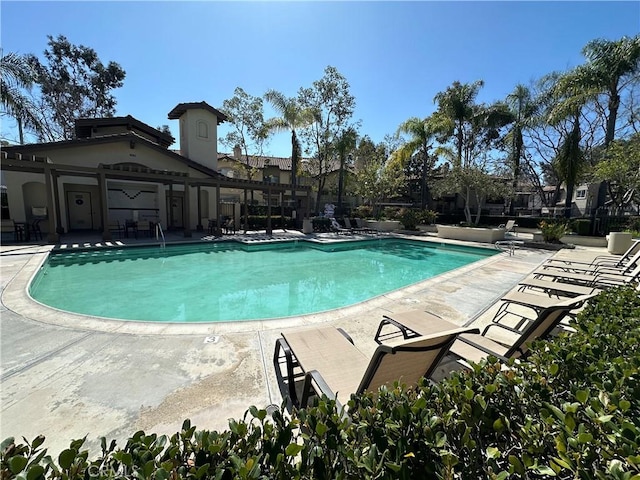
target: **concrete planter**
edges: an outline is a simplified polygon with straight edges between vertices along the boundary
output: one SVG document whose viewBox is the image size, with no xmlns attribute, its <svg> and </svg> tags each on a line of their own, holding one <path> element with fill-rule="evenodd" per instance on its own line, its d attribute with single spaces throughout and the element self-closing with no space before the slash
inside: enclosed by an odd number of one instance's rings
<svg viewBox="0 0 640 480">
<path fill-rule="evenodd" d="M 417 229 L 422 232 L 435 233 L 437 232 L 437 226 L 435 225 L 417 225 Z"/>
<path fill-rule="evenodd" d="M 389 232 L 401 229 L 401 224 L 399 221 L 387 220 L 376 221 L 372 220 L 367 220 L 367 226 L 372 229 L 379 231 Z"/>
<path fill-rule="evenodd" d="M 505 236 L 505 228 L 490 228 L 468 227 L 464 227 L 444 225 L 437 225 L 437 235 L 439 238 L 443 238 L 467 241 L 487 243 L 493 243 L 499 240 L 503 240 Z"/>
<path fill-rule="evenodd" d="M 631 245 L 632 239 L 632 234 L 629 232 L 611 232 L 607 237 L 608 242 L 607 247 L 608 252 L 612 254 L 621 254 L 625 252 Z"/>
</svg>

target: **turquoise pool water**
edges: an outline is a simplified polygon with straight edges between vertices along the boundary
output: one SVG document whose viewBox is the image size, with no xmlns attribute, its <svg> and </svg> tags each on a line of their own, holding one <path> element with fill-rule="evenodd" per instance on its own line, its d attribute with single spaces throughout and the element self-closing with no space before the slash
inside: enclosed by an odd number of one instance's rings
<svg viewBox="0 0 640 480">
<path fill-rule="evenodd" d="M 209 322 L 277 318 L 313 313 L 352 305 L 493 255 L 494 251 L 479 248 L 449 247 L 423 242 L 392 239 L 384 239 L 340 244 L 320 245 L 303 241 L 264 245 L 245 245 L 233 242 L 171 246 L 161 249 L 157 246 L 51 254 L 32 282 L 30 295 L 39 302 L 62 310 L 89 315 L 119 319 L 161 322 Z"/>
</svg>

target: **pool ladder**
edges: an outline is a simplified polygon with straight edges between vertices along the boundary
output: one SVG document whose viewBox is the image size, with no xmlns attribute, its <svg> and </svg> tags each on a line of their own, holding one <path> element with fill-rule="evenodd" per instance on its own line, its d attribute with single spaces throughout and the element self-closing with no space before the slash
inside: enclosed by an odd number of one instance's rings
<svg viewBox="0 0 640 480">
<path fill-rule="evenodd" d="M 159 240 L 159 237 L 163 238 L 162 239 L 161 248 L 166 248 L 166 244 L 164 235 L 160 222 L 156 222 L 156 240 Z"/>
</svg>

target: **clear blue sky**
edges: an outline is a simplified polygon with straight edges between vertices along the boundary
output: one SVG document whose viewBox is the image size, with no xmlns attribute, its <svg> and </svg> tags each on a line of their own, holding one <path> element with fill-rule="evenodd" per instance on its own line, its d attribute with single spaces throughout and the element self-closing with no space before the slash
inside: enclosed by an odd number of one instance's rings
<svg viewBox="0 0 640 480">
<path fill-rule="evenodd" d="M 103 62 L 116 61 L 127 71 L 123 87 L 114 91 L 117 101 L 117 116 L 131 115 L 153 127 L 168 123 L 177 139 L 177 121 L 167 120 L 167 113 L 178 103 L 204 100 L 218 109 L 238 85 L 252 95 L 259 96 L 272 87 L 290 97 L 322 76 L 325 67 L 332 64 L 347 78 L 356 101 L 354 120 L 362 120 L 361 135 L 368 134 L 376 143 L 411 116 L 425 117 L 434 110 L 433 97 L 454 81 L 469 82 L 479 79 L 486 81 L 478 100 L 489 102 L 502 99 L 519 83 L 526 84 L 552 71 L 565 70 L 583 62 L 581 47 L 594 38 L 616 39 L 640 33 L 640 2 L 301 2 L 128 2 L 33 2 L 1 1 L 1 39 L 4 52 L 41 54 L 46 47 L 46 35 L 65 35 L 73 43 L 93 47 Z M 271 155 L 290 156 L 289 136 L 283 133 L 273 138 L 268 149 Z M 2 136 L 14 136 L 10 120 L 1 125 Z"/>
</svg>

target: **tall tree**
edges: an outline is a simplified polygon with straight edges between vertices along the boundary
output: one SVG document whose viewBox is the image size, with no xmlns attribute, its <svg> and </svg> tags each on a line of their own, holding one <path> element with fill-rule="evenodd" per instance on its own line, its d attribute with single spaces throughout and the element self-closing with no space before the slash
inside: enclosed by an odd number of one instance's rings
<svg viewBox="0 0 640 480">
<path fill-rule="evenodd" d="M 532 126 L 538 120 L 538 106 L 533 99 L 530 90 L 522 84 L 518 84 L 513 91 L 507 96 L 506 103 L 510 110 L 512 117 L 511 129 L 507 135 L 506 139 L 510 146 L 510 161 L 513 176 L 512 185 L 513 195 L 517 192 L 518 184 L 521 177 L 521 163 L 525 154 L 525 147 L 523 133 L 526 129 Z M 509 209 L 509 215 L 515 215 L 515 203 L 512 198 Z"/>
<path fill-rule="evenodd" d="M 61 35 L 56 38 L 48 35 L 48 48 L 44 51 L 45 63 L 41 62 L 36 56 L 30 55 L 29 60 L 36 72 L 42 99 L 41 113 L 46 129 L 43 139 L 52 141 L 73 138 L 75 122 L 77 118 L 109 117 L 114 115 L 116 100 L 111 91 L 122 86 L 126 73 L 118 63 L 111 61 L 105 66 L 100 60 L 94 49 L 81 45 L 77 46 L 70 43 L 66 37 Z"/>
<path fill-rule="evenodd" d="M 560 179 L 565 182 L 566 190 L 565 210 L 564 217 L 571 218 L 573 193 L 575 186 L 585 171 L 586 164 L 584 154 L 580 146 L 581 133 L 580 128 L 580 120 L 579 111 L 574 112 L 573 127 L 561 145 L 557 156 L 554 162 L 554 167 Z"/>
<path fill-rule="evenodd" d="M 577 67 L 563 76 L 564 85 L 571 84 L 571 95 L 567 95 L 556 107 L 556 116 L 562 116 L 562 112 L 572 111 L 577 105 L 583 106 L 590 102 L 597 102 L 602 95 L 606 99 L 606 108 L 603 114 L 604 118 L 604 143 L 605 149 L 616 137 L 616 133 L 619 109 L 621 102 L 621 92 L 632 83 L 637 83 L 640 70 L 640 34 L 632 38 L 626 37 L 614 41 L 601 39 L 592 40 L 584 47 L 582 52 L 586 59 L 586 63 Z M 604 206 L 608 188 L 606 182 L 602 182 L 599 189 L 596 208 Z"/>
<path fill-rule="evenodd" d="M 463 84 L 457 81 L 443 92 L 439 92 L 434 99 L 439 107 L 432 117 L 434 128 L 438 135 L 438 140 L 443 143 L 450 143 L 452 148 L 448 149 L 442 148 L 438 150 L 445 153 L 451 163 L 451 174 L 447 175 L 438 190 L 453 189 L 462 196 L 464 203 L 464 212 L 467 223 L 479 223 L 482 201 L 488 194 L 495 195 L 500 188 L 500 182 L 491 175 L 488 153 L 500 137 L 500 129 L 511 121 L 511 116 L 504 104 L 484 105 L 475 101 L 483 82 L 477 81 L 471 84 Z M 476 197 L 477 210 L 475 220 L 471 220 L 471 195 Z"/>
<path fill-rule="evenodd" d="M 18 124 L 20 145 L 24 143 L 24 136 L 23 127 L 31 128 L 37 133 L 41 132 L 43 127 L 30 97 L 26 94 L 34 84 L 36 77 L 35 72 L 27 57 L 13 53 L 3 54 L 0 59 L 0 100 L 5 113 L 14 118 Z"/>
<path fill-rule="evenodd" d="M 295 189 L 297 185 L 299 165 L 301 154 L 301 145 L 297 135 L 297 131 L 302 128 L 306 127 L 313 122 L 313 113 L 308 109 L 302 108 L 296 98 L 288 98 L 278 91 L 270 90 L 265 93 L 264 97 L 281 116 L 270 119 L 265 122 L 265 127 L 268 132 L 285 131 L 291 131 L 291 170 L 292 198 L 294 209 L 298 208 Z"/>
<path fill-rule="evenodd" d="M 640 204 L 640 133 L 636 133 L 627 140 L 614 140 L 607 148 L 602 150 L 602 157 L 595 167 L 592 173 L 595 180 L 600 181 L 607 181 L 609 195 L 619 215 L 623 213 L 623 208 L 634 201 Z"/>
<path fill-rule="evenodd" d="M 615 138 L 616 125 L 621 99 L 621 91 L 632 81 L 637 82 L 637 75 L 640 71 L 640 34 L 632 38 L 623 37 L 619 40 L 613 41 L 598 39 L 590 41 L 583 49 L 583 53 L 587 60 L 583 73 L 585 82 L 589 86 L 594 87 L 607 97 L 607 103 L 608 113 L 606 117 L 606 127 L 604 143 L 606 148 Z"/>
<path fill-rule="evenodd" d="M 398 160 L 406 165 L 414 155 L 418 157 L 420 161 L 421 189 L 421 208 L 426 208 L 428 200 L 428 172 L 433 169 L 434 163 L 436 157 L 429 154 L 436 132 L 434 129 L 431 117 L 424 119 L 412 117 L 401 124 L 398 130 L 398 134 L 405 134 L 409 136 L 407 142 L 398 149 L 395 155 Z"/>
<path fill-rule="evenodd" d="M 590 101 L 592 94 L 589 88 L 585 86 L 584 68 L 581 66 L 555 77 L 555 82 L 551 84 L 549 89 L 546 93 L 550 99 L 548 103 L 552 105 L 547 119 L 548 123 L 555 125 L 564 123 L 570 125 L 562 137 L 556 157 L 553 162 L 553 166 L 560 180 L 566 184 L 565 214 L 566 219 L 571 217 L 574 187 L 586 171 L 586 149 L 580 146 L 582 140 L 581 123 L 582 112 L 586 104 Z"/>
<path fill-rule="evenodd" d="M 379 213 L 379 204 L 384 198 L 392 196 L 398 192 L 404 185 L 404 175 L 401 164 L 391 160 L 390 151 L 397 151 L 397 146 L 390 137 L 387 142 L 391 144 L 391 148 L 385 143 L 375 144 L 368 136 L 364 136 L 359 142 L 355 153 L 356 157 L 356 182 L 355 187 L 356 193 L 364 198 L 365 202 L 373 207 L 375 216 Z"/>
<path fill-rule="evenodd" d="M 313 114 L 314 122 L 302 130 L 301 135 L 304 139 L 307 146 L 307 150 L 312 158 L 309 167 L 309 172 L 317 182 L 316 208 L 320 208 L 322 192 L 325 186 L 328 175 L 333 171 L 337 170 L 337 163 L 335 159 L 335 148 L 337 141 L 345 130 L 351 126 L 350 122 L 355 106 L 355 98 L 351 95 L 348 81 L 335 67 L 327 66 L 321 79 L 313 82 L 312 86 L 308 88 L 301 88 L 298 94 L 298 100 L 302 108 L 309 109 Z"/>
<path fill-rule="evenodd" d="M 352 154 L 356 146 L 357 138 L 358 137 L 357 132 L 352 126 L 343 131 L 337 140 L 335 147 L 340 163 L 338 181 L 338 207 L 341 213 L 342 213 L 343 204 L 344 184 L 345 167 L 347 156 Z"/>
</svg>

